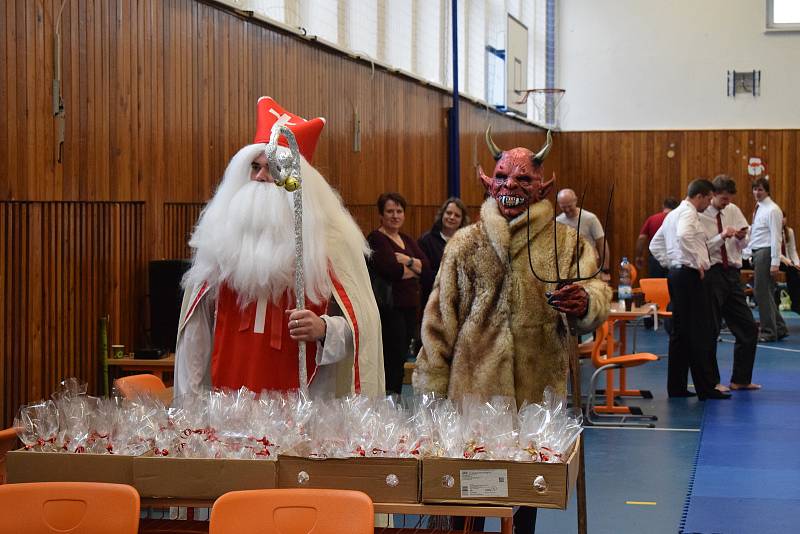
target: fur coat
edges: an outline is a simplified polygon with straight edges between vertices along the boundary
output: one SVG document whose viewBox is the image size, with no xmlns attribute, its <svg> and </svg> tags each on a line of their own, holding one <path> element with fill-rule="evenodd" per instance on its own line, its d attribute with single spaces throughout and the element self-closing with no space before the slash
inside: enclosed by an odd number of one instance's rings
<svg viewBox="0 0 800 534">
<path fill-rule="evenodd" d="M 551 385 L 560 395 L 566 395 L 569 338 L 562 316 L 548 304 L 545 292 L 555 290 L 554 284 L 545 284 L 537 280 L 530 271 L 527 246 L 528 234 L 526 212 L 509 222 L 501 215 L 494 199 L 489 197 L 482 205 L 480 221 L 457 232 L 448 243 L 422 322 L 422 348 L 418 356 L 413 379 L 414 389 L 419 392 L 433 391 L 458 400 L 466 394 L 515 396 L 518 406 L 524 401 L 539 402 L 546 386 Z M 530 252 L 534 269 L 544 279 L 555 279 L 556 271 L 553 259 L 553 206 L 544 199 L 530 207 Z M 580 283 L 589 294 L 588 313 L 576 323 L 580 332 L 590 332 L 606 319 L 611 299 L 611 288 L 598 278 Z M 576 266 L 573 260 L 577 236 L 573 228 L 557 223 L 560 274 L 562 278 L 576 276 Z M 582 237 L 579 255 L 581 276 L 596 271 L 597 260 L 594 247 Z"/>
</svg>

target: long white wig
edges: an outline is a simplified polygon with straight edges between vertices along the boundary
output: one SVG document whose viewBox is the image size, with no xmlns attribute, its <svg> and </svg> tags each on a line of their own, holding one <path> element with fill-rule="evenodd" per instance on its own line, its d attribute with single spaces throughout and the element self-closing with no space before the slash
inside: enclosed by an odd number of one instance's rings
<svg viewBox="0 0 800 534">
<path fill-rule="evenodd" d="M 293 203 L 292 194 L 273 184 L 250 181 L 250 165 L 266 148 L 266 144 L 252 144 L 244 147 L 233 157 L 213 198 L 202 212 L 189 242 L 193 252 L 193 262 L 183 281 L 184 287 L 191 288 L 207 281 L 213 288 L 224 282 L 238 292 L 241 306 L 262 297 L 268 297 L 275 303 L 285 292 L 294 290 L 295 251 Z M 317 304 L 328 298 L 331 292 L 328 259 L 328 248 L 332 242 L 357 254 L 369 254 L 369 248 L 360 229 L 344 206 L 340 197 L 320 174 L 301 156 L 301 168 L 303 203 L 303 250 L 306 296 Z"/>
</svg>

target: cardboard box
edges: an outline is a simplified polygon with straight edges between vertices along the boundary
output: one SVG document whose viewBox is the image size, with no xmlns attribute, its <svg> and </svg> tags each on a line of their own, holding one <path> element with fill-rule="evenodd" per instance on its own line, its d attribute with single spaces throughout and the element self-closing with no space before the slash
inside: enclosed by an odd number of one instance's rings
<svg viewBox="0 0 800 534">
<path fill-rule="evenodd" d="M 575 485 L 579 466 L 578 442 L 569 455 L 567 463 L 560 464 L 481 460 L 467 460 L 443 458 L 427 458 L 422 460 L 422 503 L 522 505 L 544 508 L 566 509 L 570 492 Z"/>
<path fill-rule="evenodd" d="M 63 481 L 74 482 L 100 482 L 126 484 L 133 484 L 133 457 L 120 455 L 84 454 L 28 451 L 21 449 L 7 453 L 7 481 L 11 483 Z"/>
<path fill-rule="evenodd" d="M 268 460 L 210 459 L 178 458 L 147 456 L 133 458 L 133 484 L 142 498 L 172 498 L 205 500 L 214 499 L 230 491 L 256 489 L 271 489 L 276 487 L 276 461 Z"/>
<path fill-rule="evenodd" d="M 414 458 L 380 458 L 312 459 L 280 455 L 278 461 L 278 486 L 282 488 L 313 488 L 359 490 L 370 496 L 374 503 L 419 503 L 419 461 Z"/>
</svg>

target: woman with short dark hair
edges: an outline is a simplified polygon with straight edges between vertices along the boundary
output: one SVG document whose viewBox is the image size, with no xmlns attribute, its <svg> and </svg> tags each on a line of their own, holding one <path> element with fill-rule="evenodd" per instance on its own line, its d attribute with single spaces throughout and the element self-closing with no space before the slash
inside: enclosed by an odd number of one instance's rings
<svg viewBox="0 0 800 534">
<path fill-rule="evenodd" d="M 380 311 L 384 352 L 384 364 L 387 393 L 401 393 L 403 381 L 404 365 L 411 341 L 417 330 L 421 291 L 420 279 L 430 277 L 430 269 L 427 257 L 412 238 L 400 231 L 405 219 L 406 200 L 399 193 L 382 193 L 377 201 L 381 222 L 379 228 L 370 233 L 367 239 L 373 252 L 370 262 L 376 299 Z"/>
</svg>

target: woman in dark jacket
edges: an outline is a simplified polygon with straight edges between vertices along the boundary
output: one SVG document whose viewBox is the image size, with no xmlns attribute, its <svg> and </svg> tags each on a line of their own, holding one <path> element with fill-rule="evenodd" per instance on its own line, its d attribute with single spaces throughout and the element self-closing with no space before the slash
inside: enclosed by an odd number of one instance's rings
<svg viewBox="0 0 800 534">
<path fill-rule="evenodd" d="M 464 203 L 458 197 L 450 197 L 442 205 L 438 211 L 431 230 L 422 235 L 418 241 L 419 246 L 425 254 L 430 263 L 430 275 L 421 279 L 422 289 L 421 307 L 423 311 L 433 286 L 434 281 L 440 265 L 446 243 L 454 234 L 459 229 L 469 224 L 469 217 Z"/>
<path fill-rule="evenodd" d="M 417 330 L 421 291 L 420 280 L 431 276 L 427 257 L 412 238 L 400 232 L 405 216 L 406 200 L 397 193 L 384 193 L 378 198 L 377 205 L 380 215 L 381 224 L 379 228 L 370 233 L 367 239 L 373 252 L 370 261 L 373 275 L 381 278 L 383 282 L 391 284 L 391 296 L 376 294 L 381 318 L 386 384 L 387 393 L 401 393 L 405 362 L 410 343 Z"/>
</svg>

